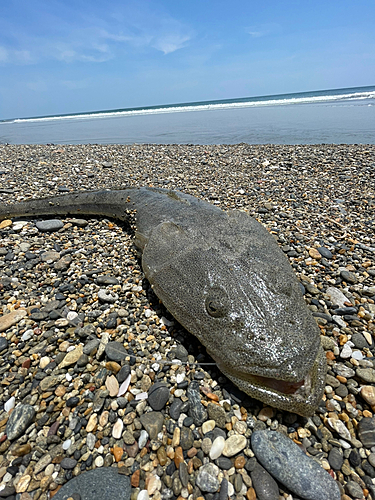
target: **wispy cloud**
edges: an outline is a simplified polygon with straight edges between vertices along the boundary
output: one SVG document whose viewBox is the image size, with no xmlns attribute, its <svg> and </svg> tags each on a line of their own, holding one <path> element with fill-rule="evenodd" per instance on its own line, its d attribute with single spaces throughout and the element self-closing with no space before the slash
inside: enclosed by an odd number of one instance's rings
<svg viewBox="0 0 375 500">
<path fill-rule="evenodd" d="M 31 54 L 29 50 L 16 50 L 11 48 L 7 48 L 3 46 L 0 46 L 0 63 L 4 63 L 23 64 L 29 64 L 33 62 Z"/>
<path fill-rule="evenodd" d="M 152 46 L 156 49 L 161 51 L 165 54 L 169 54 L 186 46 L 187 42 L 191 39 L 189 35 L 177 34 L 172 34 L 163 36 L 157 38 L 155 42 Z"/>
<path fill-rule="evenodd" d="M 265 24 L 261 24 L 254 26 L 248 27 L 246 30 L 248 34 L 252 36 L 254 38 L 258 38 L 270 35 L 273 35 L 281 31 L 281 27 L 279 24 L 275 23 L 263 23 Z"/>
<path fill-rule="evenodd" d="M 134 49 L 159 51 L 166 55 L 174 52 L 186 46 L 193 36 L 193 32 L 190 28 L 168 14 L 151 8 L 147 3 L 138 3 L 130 7 L 131 11 L 127 13 L 125 5 L 122 12 L 114 14 L 107 11 L 85 14 L 81 13 L 81 18 L 69 16 L 67 12 L 59 16 L 51 14 L 49 21 L 50 26 L 56 26 L 56 30 L 39 30 L 44 35 L 34 35 L 39 31 L 31 28 L 21 30 L 15 25 L 9 26 L 4 30 L 0 23 L 0 63 L 15 64 L 29 64 L 53 59 L 68 63 L 80 62 L 87 63 L 102 63 L 120 56 L 124 53 L 134 52 Z M 1 38 L 8 43 L 1 43 Z"/>
</svg>

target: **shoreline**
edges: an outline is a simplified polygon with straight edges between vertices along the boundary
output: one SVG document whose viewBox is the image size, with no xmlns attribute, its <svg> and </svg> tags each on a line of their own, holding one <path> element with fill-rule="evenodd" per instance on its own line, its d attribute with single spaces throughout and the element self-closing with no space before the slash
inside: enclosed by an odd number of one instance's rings
<svg viewBox="0 0 375 500">
<path fill-rule="evenodd" d="M 375 214 L 374 145 L 238 145 L 80 145 L 74 146 L 0 145 L 0 203 L 79 190 L 149 185 L 179 189 L 226 209 L 246 210 L 275 236 L 305 289 L 305 299 L 320 328 L 329 366 L 324 402 L 310 419 L 273 409 L 241 395 L 216 368 L 208 365 L 196 366 L 195 361 L 211 362 L 196 340 L 178 325 L 147 288 L 130 233 L 118 222 L 88 218 L 78 223 L 61 216 L 64 226 L 59 232 L 39 233 L 33 221 L 0 229 L 0 285 L 2 313 L 0 327 L 6 315 L 24 309 L 28 313 L 0 334 L 1 357 L 0 372 L 0 494 L 3 485 L 10 488 L 8 498 L 20 493 L 20 500 L 46 500 L 72 477 L 77 477 L 87 470 L 104 467 L 122 468 L 122 473 L 131 479 L 133 500 L 144 490 L 155 498 L 205 498 L 215 500 L 214 493 L 197 488 L 198 473 L 206 463 L 215 463 L 218 483 L 226 479 L 232 498 L 255 498 L 256 482 L 253 478 L 256 463 L 250 437 L 255 430 L 277 430 L 296 442 L 337 480 L 345 499 L 357 498 L 359 487 L 366 499 L 375 498 L 375 388 L 374 338 L 375 334 Z M 21 434 L 10 442 L 4 435 L 10 413 L 3 406 L 14 396 L 14 402 L 32 405 L 36 413 Z M 226 460 L 209 459 L 213 440 L 223 432 L 226 440 L 233 434 L 247 437 L 245 447 Z M 200 426 L 184 409 L 188 388 L 194 381 L 204 387 L 200 397 L 208 414 Z M 147 392 L 156 381 L 165 383 L 169 391 L 163 408 L 154 410 L 149 400 L 134 400 L 137 393 Z M 119 362 L 110 359 L 97 345 L 90 350 L 89 341 L 106 339 L 124 344 L 128 356 Z M 132 393 L 127 392 L 121 399 L 111 395 L 111 382 L 125 365 L 130 367 Z M 342 292 L 352 312 L 335 315 L 328 288 Z M 149 440 L 152 431 L 144 419 L 150 409 L 161 414 L 160 436 Z M 69 352 L 81 345 L 85 356 L 65 367 L 60 365 Z M 188 357 L 193 368 L 188 372 L 183 364 L 162 365 L 162 361 L 172 362 L 173 356 Z M 118 295 L 114 303 L 97 300 L 102 288 Z M 279 485 L 282 498 L 293 499 L 288 489 Z M 220 415 L 215 414 L 215 402 L 224 401 Z M 83 321 L 86 331 L 76 327 L 75 320 Z M 186 474 L 178 467 L 182 459 L 186 464 Z M 363 418 L 368 426 L 367 435 L 361 428 Z M 323 246 L 325 256 L 317 251 Z"/>
</svg>

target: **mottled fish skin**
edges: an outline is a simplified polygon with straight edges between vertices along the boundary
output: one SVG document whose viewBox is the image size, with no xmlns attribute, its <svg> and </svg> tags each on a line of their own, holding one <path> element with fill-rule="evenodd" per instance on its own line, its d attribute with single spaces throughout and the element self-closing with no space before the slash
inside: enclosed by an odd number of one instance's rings
<svg viewBox="0 0 375 500">
<path fill-rule="evenodd" d="M 307 416 L 313 414 L 321 399 L 325 383 L 326 361 L 320 342 L 320 332 L 303 299 L 297 279 L 288 261 L 274 239 L 261 224 L 244 212 L 238 211 L 225 212 L 217 207 L 184 193 L 163 189 L 143 187 L 75 193 L 36 200 L 32 199 L 13 205 L 0 204 L 0 219 L 22 216 L 59 215 L 101 215 L 126 221 L 129 210 L 136 210 L 136 227 L 135 242 L 142 253 L 142 267 L 156 294 L 175 318 L 202 342 L 223 373 L 247 394 L 272 406 Z"/>
</svg>

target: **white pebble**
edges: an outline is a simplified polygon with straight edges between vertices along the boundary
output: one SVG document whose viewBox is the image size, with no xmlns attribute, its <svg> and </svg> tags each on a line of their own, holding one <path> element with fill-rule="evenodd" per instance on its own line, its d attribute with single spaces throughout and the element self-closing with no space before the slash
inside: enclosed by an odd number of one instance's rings
<svg viewBox="0 0 375 500">
<path fill-rule="evenodd" d="M 123 423 L 121 419 L 118 419 L 114 425 L 112 431 L 112 436 L 116 439 L 120 439 L 123 429 L 124 424 Z"/>
<path fill-rule="evenodd" d="M 346 359 L 350 358 L 352 356 L 352 352 L 353 352 L 351 348 L 348 344 L 345 344 L 342 349 L 340 355 L 341 358 Z"/>
<path fill-rule="evenodd" d="M 29 329 L 30 330 L 26 330 L 21 337 L 22 340 L 25 341 L 26 341 L 32 338 L 34 334 L 33 330 Z"/>
<path fill-rule="evenodd" d="M 67 320 L 71 321 L 75 319 L 78 315 L 78 313 L 74 311 L 69 311 L 69 312 L 66 317 Z"/>
<path fill-rule="evenodd" d="M 95 460 L 95 466 L 98 467 L 102 467 L 104 463 L 104 459 L 103 457 L 99 455 Z"/>
<path fill-rule="evenodd" d="M 2 482 L 7 483 L 11 480 L 13 476 L 8 472 L 7 471 L 3 477 Z"/>
<path fill-rule="evenodd" d="M 96 438 L 94 434 L 90 433 L 88 433 L 86 437 L 86 443 L 89 450 L 93 450 L 96 442 Z"/>
<path fill-rule="evenodd" d="M 150 318 L 152 314 L 152 311 L 150 309 L 146 309 L 144 314 L 146 318 Z"/>
<path fill-rule="evenodd" d="M 63 442 L 62 447 L 64 450 L 68 450 L 71 445 L 72 442 L 71 439 L 67 439 L 67 440 Z"/>
<path fill-rule="evenodd" d="M 45 476 L 51 476 L 54 472 L 54 466 L 55 468 L 54 464 L 50 463 L 52 464 L 49 464 L 46 468 L 44 472 Z"/>
<path fill-rule="evenodd" d="M 225 444 L 225 440 L 223 436 L 218 436 L 214 441 L 212 444 L 211 449 L 209 455 L 211 460 L 214 460 L 220 457 L 224 449 Z"/>
<path fill-rule="evenodd" d="M 361 351 L 357 350 L 354 350 L 352 354 L 352 358 L 353 358 L 357 360 L 361 360 L 365 358 L 364 357 Z"/>
<path fill-rule="evenodd" d="M 148 398 L 148 393 L 146 392 L 142 392 L 137 394 L 136 393 L 135 400 L 144 400 Z"/>
<path fill-rule="evenodd" d="M 149 436 L 148 437 L 148 433 L 144 430 L 142 430 L 140 434 L 140 436 L 138 442 L 139 449 L 143 449 L 146 444 Z"/>
<path fill-rule="evenodd" d="M 67 372 L 65 377 L 68 382 L 72 381 L 72 376 L 68 373 Z"/>
<path fill-rule="evenodd" d="M 228 481 L 228 496 L 231 497 L 234 495 L 235 491 L 234 492 L 234 487 L 230 481 Z"/>
<path fill-rule="evenodd" d="M 15 404 L 15 397 L 13 396 L 9 399 L 8 399 L 4 405 L 4 408 L 6 412 L 8 412 L 12 409 L 14 408 Z"/>
<path fill-rule="evenodd" d="M 179 383 L 183 382 L 185 378 L 185 373 L 178 373 L 176 376 L 176 382 Z"/>
<path fill-rule="evenodd" d="M 149 496 L 147 490 L 142 490 L 138 493 L 137 500 L 149 500 Z"/>
</svg>

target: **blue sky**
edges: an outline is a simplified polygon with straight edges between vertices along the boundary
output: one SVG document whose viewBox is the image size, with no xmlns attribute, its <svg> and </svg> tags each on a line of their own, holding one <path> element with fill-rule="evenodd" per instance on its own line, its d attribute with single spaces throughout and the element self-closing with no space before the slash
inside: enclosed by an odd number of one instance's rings
<svg viewBox="0 0 375 500">
<path fill-rule="evenodd" d="M 374 1 L 318 0 L 312 2 L 283 0 L 244 1 L 114 0 L 2 0 L 0 11 L 0 119 L 207 100 L 369 85 L 375 85 L 375 5 Z"/>
</svg>

